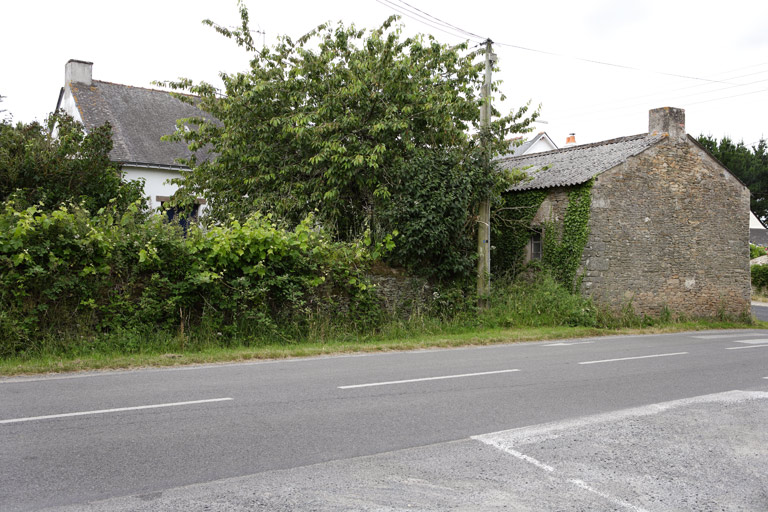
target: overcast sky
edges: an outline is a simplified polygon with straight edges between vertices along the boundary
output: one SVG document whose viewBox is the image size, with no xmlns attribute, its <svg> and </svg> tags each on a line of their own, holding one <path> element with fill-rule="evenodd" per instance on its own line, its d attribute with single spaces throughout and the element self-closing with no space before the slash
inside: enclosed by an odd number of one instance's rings
<svg viewBox="0 0 768 512">
<path fill-rule="evenodd" d="M 282 33 L 296 38 L 324 21 L 342 21 L 364 28 L 375 28 L 391 14 L 401 10 L 406 33 L 431 33 L 444 43 L 454 44 L 468 37 L 437 23 L 436 18 L 477 36 L 472 40 L 493 39 L 501 71 L 494 75 L 508 99 L 500 108 L 508 110 L 529 101 L 543 108 L 537 131 L 546 131 L 560 147 L 572 131 L 580 144 L 646 132 L 648 109 L 664 106 L 685 108 L 688 133 L 727 136 L 751 144 L 768 135 L 768 4 L 765 0 L 697 1 L 659 0 L 550 0 L 545 2 L 402 0 L 247 1 L 253 29 L 264 30 L 263 40 L 269 45 Z M 219 84 L 218 72 L 245 70 L 249 56 L 200 21 L 207 17 L 223 25 L 236 25 L 239 19 L 235 0 L 134 0 L 130 2 L 101 0 L 11 0 L 0 6 L 0 94 L 7 97 L 0 105 L 18 121 L 42 120 L 55 106 L 64 78 L 64 65 L 70 58 L 94 62 L 94 79 L 151 88 L 151 81 L 187 77 Z M 415 19 L 417 14 L 430 20 L 433 27 Z"/>
</svg>

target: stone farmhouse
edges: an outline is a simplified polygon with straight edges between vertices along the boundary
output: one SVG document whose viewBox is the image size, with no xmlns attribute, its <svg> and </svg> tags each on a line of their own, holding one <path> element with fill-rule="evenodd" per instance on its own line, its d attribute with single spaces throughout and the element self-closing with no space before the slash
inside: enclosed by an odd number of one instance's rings
<svg viewBox="0 0 768 512">
<path fill-rule="evenodd" d="M 562 224 L 568 202 L 568 191 L 592 180 L 588 224 L 589 232 L 578 272 L 582 293 L 616 310 L 630 306 L 639 314 L 657 315 L 666 309 L 691 316 L 713 316 L 722 312 L 734 315 L 749 312 L 751 291 L 748 246 L 750 231 L 750 195 L 747 187 L 685 131 L 684 110 L 667 107 L 650 110 L 648 133 L 499 160 L 501 168 L 525 170 L 531 179 L 509 189 L 508 194 L 519 194 L 533 190 L 544 190 L 547 194 L 534 215 L 525 259 L 542 258 L 542 231 L 546 225 Z"/>
<path fill-rule="evenodd" d="M 113 148 L 110 155 L 112 160 L 121 164 L 125 180 L 144 179 L 144 190 L 150 201 L 150 207 L 159 207 L 171 197 L 178 187 L 167 181 L 178 177 L 190 169 L 178 163 L 178 159 L 187 158 L 191 155 L 185 143 L 162 141 L 160 137 L 173 133 L 178 119 L 206 115 L 198 109 L 171 96 L 168 92 L 96 80 L 92 78 L 92 62 L 69 60 L 65 66 L 65 81 L 58 98 L 56 110 L 61 109 L 85 126 L 86 131 L 109 121 L 113 131 Z M 198 198 L 193 217 L 206 201 Z"/>
</svg>

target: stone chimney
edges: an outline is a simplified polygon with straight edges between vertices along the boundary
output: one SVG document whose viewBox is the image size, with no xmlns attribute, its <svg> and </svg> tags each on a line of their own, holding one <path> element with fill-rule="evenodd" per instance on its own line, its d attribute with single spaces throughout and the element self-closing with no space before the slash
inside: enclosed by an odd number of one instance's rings
<svg viewBox="0 0 768 512">
<path fill-rule="evenodd" d="M 565 146 L 571 146 L 576 145 L 576 140 L 575 133 L 570 133 L 566 140 L 566 142 Z"/>
<path fill-rule="evenodd" d="M 682 141 L 686 139 L 685 124 L 685 113 L 684 109 L 670 107 L 656 108 L 649 111 L 649 134 L 653 135 L 666 133 L 669 137 L 669 140 L 673 142 L 678 141 Z"/>
<path fill-rule="evenodd" d="M 68 86 L 72 82 L 82 83 L 90 86 L 92 83 L 92 69 L 93 63 L 79 60 L 70 59 L 65 66 L 65 86 Z"/>
</svg>

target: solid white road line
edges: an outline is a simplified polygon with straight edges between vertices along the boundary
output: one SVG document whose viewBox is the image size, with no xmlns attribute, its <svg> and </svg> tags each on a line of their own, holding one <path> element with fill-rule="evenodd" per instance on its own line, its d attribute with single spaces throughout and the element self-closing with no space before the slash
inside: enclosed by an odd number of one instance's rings
<svg viewBox="0 0 768 512">
<path fill-rule="evenodd" d="M 544 345 L 545 346 L 566 346 L 584 344 L 590 344 L 595 343 L 592 341 L 586 341 L 582 342 L 564 342 L 548 344 Z"/>
<path fill-rule="evenodd" d="M 78 412 L 41 416 L 20 418 L 12 419 L 0 420 L 0 424 L 6 424 L 59 418 L 110 413 L 140 410 L 172 407 L 197 404 L 227 401 L 233 400 L 233 398 L 218 398 L 216 399 L 210 399 L 193 401 L 170 403 L 141 406 L 118 408 Z"/>
<path fill-rule="evenodd" d="M 730 341 L 734 343 L 749 344 L 768 344 L 768 339 L 766 338 L 760 338 L 762 339 L 746 340 L 732 340 Z"/>
<path fill-rule="evenodd" d="M 751 345 L 732 347 L 726 347 L 726 350 L 730 350 L 745 349 L 755 348 L 768 347 L 768 344 L 765 344 L 761 345 Z"/>
<path fill-rule="evenodd" d="M 338 389 L 348 389 L 368 387 L 389 385 L 427 381 L 449 379 L 478 376 L 515 372 L 520 371 L 519 369 L 509 369 L 504 370 L 465 374 L 452 375 L 433 377 L 412 379 L 393 381 L 382 382 L 361 384 L 355 385 L 339 386 Z"/>
<path fill-rule="evenodd" d="M 496 442 L 496 440 L 489 438 L 490 434 L 485 436 L 475 436 L 471 438 L 494 447 L 508 454 L 550 473 L 556 473 L 555 468 L 532 457 L 522 453 L 503 443 Z M 635 512 L 648 512 L 643 509 L 621 499 L 600 491 L 590 486 L 583 481 L 575 479 L 567 479 L 565 481 L 591 493 L 595 494 L 612 503 L 619 506 Z M 557 474 L 555 478 L 560 478 Z"/>
<path fill-rule="evenodd" d="M 727 404 L 740 403 L 752 400 L 768 400 L 768 391 L 747 391 L 736 390 L 681 399 L 586 416 L 578 418 L 522 427 L 473 436 L 470 438 L 504 450 L 522 444 L 535 443 L 557 438 L 564 434 L 593 426 L 630 419 L 656 415 L 665 412 L 692 405 L 712 403 L 723 403 Z"/>
<path fill-rule="evenodd" d="M 618 506 L 637 512 L 644 510 L 636 505 L 601 491 L 581 480 L 561 478 L 556 468 L 518 451 L 517 446 L 548 442 L 575 431 L 579 431 L 592 426 L 655 415 L 680 408 L 703 403 L 739 403 L 752 400 L 768 400 L 768 392 L 737 390 L 659 403 L 567 420 L 523 427 L 480 435 L 470 438 L 493 447 L 546 471 L 554 477 L 602 497 Z"/>
<path fill-rule="evenodd" d="M 659 354 L 640 356 L 621 358 L 602 360 L 579 362 L 578 364 L 582 365 L 591 364 L 631 360 L 651 358 L 664 357 L 682 355 L 688 354 L 688 352 L 681 352 L 677 353 L 673 353 Z"/>
<path fill-rule="evenodd" d="M 635 512 L 647 512 L 646 509 L 641 508 L 621 499 L 600 491 L 590 486 L 581 480 L 575 479 L 568 479 L 568 482 L 599 496 L 614 504 Z"/>
<path fill-rule="evenodd" d="M 549 472 L 553 472 L 555 471 L 554 467 L 548 465 L 532 457 L 522 453 L 507 446 L 499 446 L 492 444 L 489 446 L 494 446 L 502 451 L 515 457 L 526 462 L 530 463 L 539 468 Z M 481 442 L 486 442 L 481 440 Z"/>
</svg>

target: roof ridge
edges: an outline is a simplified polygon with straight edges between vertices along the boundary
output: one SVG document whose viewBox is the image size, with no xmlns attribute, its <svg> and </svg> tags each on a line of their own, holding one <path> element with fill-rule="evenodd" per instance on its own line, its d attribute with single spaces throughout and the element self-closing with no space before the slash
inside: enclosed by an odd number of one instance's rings
<svg viewBox="0 0 768 512">
<path fill-rule="evenodd" d="M 106 84 L 116 86 L 125 87 L 133 89 L 139 89 L 150 92 L 164 93 L 170 95 L 171 93 L 189 97 L 194 98 L 199 98 L 199 96 L 193 94 L 187 93 L 183 93 L 169 90 L 157 89 L 146 87 L 123 84 L 107 81 L 94 79 L 92 82 Z"/>
<path fill-rule="evenodd" d="M 626 136 L 585 144 L 574 145 L 543 152 L 536 153 L 525 155 L 503 157 L 498 160 L 503 161 L 514 159 L 521 159 L 567 152 L 592 148 L 600 146 L 614 144 L 647 137 L 654 137 L 647 133 L 643 133 L 639 134 Z"/>
<path fill-rule="evenodd" d="M 500 166 L 506 169 L 519 168 L 532 179 L 513 186 L 508 190 L 517 191 L 575 185 L 584 182 L 662 142 L 668 136 L 664 134 L 649 134 L 643 133 L 603 141 L 517 157 L 507 158 L 499 161 Z"/>
</svg>

